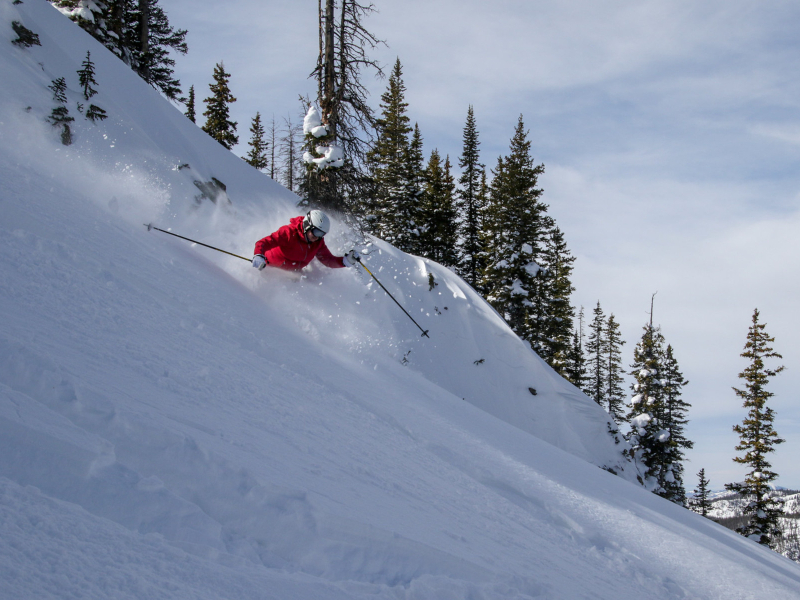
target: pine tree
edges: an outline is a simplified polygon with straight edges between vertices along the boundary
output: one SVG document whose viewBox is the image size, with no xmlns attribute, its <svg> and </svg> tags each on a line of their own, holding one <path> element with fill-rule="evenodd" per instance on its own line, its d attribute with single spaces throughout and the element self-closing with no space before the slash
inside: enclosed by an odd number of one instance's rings
<svg viewBox="0 0 800 600">
<path fill-rule="evenodd" d="M 132 45 L 135 49 L 132 66 L 146 82 L 162 92 L 169 99 L 182 101 L 180 81 L 174 77 L 175 60 L 170 57 L 170 50 L 184 55 L 189 51 L 185 39 L 187 34 L 187 30 L 176 30 L 170 25 L 167 15 L 158 4 L 159 0 L 138 0 L 138 11 L 133 12 L 137 25 L 133 30 L 139 45 Z"/>
<path fill-rule="evenodd" d="M 462 227 L 462 234 L 459 241 L 458 250 L 459 257 L 458 272 L 468 283 L 477 288 L 481 270 L 480 256 L 482 244 L 481 235 L 481 214 L 484 208 L 481 203 L 480 188 L 482 174 L 486 173 L 479 159 L 479 139 L 472 105 L 470 104 L 463 133 L 463 148 L 459 163 L 462 174 L 458 181 L 459 187 L 457 206 Z"/>
<path fill-rule="evenodd" d="M 422 221 L 421 209 L 425 184 L 425 174 L 423 146 L 423 141 L 419 127 L 416 123 L 413 132 L 404 160 L 404 186 L 403 197 L 408 204 L 406 230 L 404 234 L 403 249 L 408 253 L 418 255 L 422 254 L 420 240 Z"/>
<path fill-rule="evenodd" d="M 186 105 L 187 107 L 185 114 L 193 123 L 196 123 L 195 95 L 194 85 L 192 85 L 189 90 L 188 100 Z"/>
<path fill-rule="evenodd" d="M 586 346 L 588 370 L 588 381 L 584 392 L 600 406 L 605 408 L 606 402 L 606 382 L 607 378 L 606 359 L 607 349 L 605 316 L 598 301 L 593 313 L 594 317 L 589 324 L 589 334 Z"/>
<path fill-rule="evenodd" d="M 94 77 L 95 71 L 94 64 L 91 60 L 90 52 L 88 50 L 86 57 L 82 64 L 82 69 L 78 70 L 79 81 L 83 91 L 84 99 L 88 101 L 92 97 L 97 94 L 97 90 L 91 86 L 98 84 Z M 93 122 L 106 119 L 107 115 L 105 110 L 95 105 L 90 103 L 85 116 Z"/>
<path fill-rule="evenodd" d="M 208 108 L 203 114 L 206 118 L 206 122 L 202 129 L 229 150 L 238 143 L 238 136 L 236 136 L 237 122 L 229 121 L 229 105 L 237 100 L 232 95 L 228 86 L 230 75 L 224 71 L 224 63 L 216 63 L 213 76 L 215 83 L 209 85 L 212 95 L 204 100 Z"/>
<path fill-rule="evenodd" d="M 49 0 L 128 65 L 148 83 L 160 91 L 170 100 L 183 101 L 180 97 L 180 81 L 174 77 L 175 62 L 170 53 L 187 54 L 188 47 L 185 41 L 187 30 L 177 30 L 170 25 L 167 15 L 159 5 L 159 0 Z M 86 18 L 87 12 L 91 14 L 91 18 Z"/>
<path fill-rule="evenodd" d="M 582 306 L 578 312 L 576 325 L 573 333 L 572 342 L 567 357 L 567 365 L 564 372 L 564 376 L 574 385 L 580 389 L 584 389 L 588 376 L 586 368 L 584 348 L 583 349 L 584 331 L 584 309 Z"/>
<path fill-rule="evenodd" d="M 265 131 L 261 122 L 260 112 L 257 112 L 252 121 L 250 130 L 251 134 L 251 138 L 249 142 L 250 150 L 245 160 L 252 166 L 259 170 L 265 169 L 268 165 L 268 159 L 266 154 L 267 144 L 264 138 Z"/>
<path fill-rule="evenodd" d="M 667 472 L 664 461 L 668 451 L 669 433 L 664 428 L 664 392 L 661 377 L 664 338 L 659 328 L 653 326 L 651 308 L 651 321 L 644 326 L 642 338 L 634 350 L 634 360 L 631 373 L 634 379 L 632 386 L 634 394 L 626 420 L 630 423 L 631 429 L 627 437 L 631 447 L 630 453 L 634 461 L 640 468 L 640 481 L 647 488 L 660 495 L 664 495 Z"/>
<path fill-rule="evenodd" d="M 17 35 L 16 39 L 12 40 L 12 44 L 16 45 L 22 48 L 28 48 L 34 46 L 34 45 L 41 46 L 41 45 L 38 35 L 26 27 L 20 22 L 16 20 L 12 22 L 12 29 Z"/>
<path fill-rule="evenodd" d="M 48 119 L 54 127 L 61 127 L 61 138 L 63 146 L 72 144 L 72 135 L 69 123 L 75 120 L 70 114 L 66 105 L 67 101 L 66 91 L 67 87 L 65 79 L 66 78 L 62 77 L 52 81 L 49 87 L 53 92 L 53 100 L 59 104 L 52 111 Z"/>
<path fill-rule="evenodd" d="M 537 188 L 538 176 L 544 172 L 543 164 L 536 166 L 531 155 L 531 146 L 522 116 L 520 116 L 510 146 L 510 154 L 506 157 L 500 157 L 493 172 L 494 176 L 490 188 L 489 205 L 487 209 L 485 238 L 490 245 L 486 250 L 487 261 L 481 276 L 481 287 L 486 290 L 488 300 L 506 320 L 514 331 L 524 339 L 529 339 L 528 332 L 532 301 L 536 291 L 535 279 L 539 271 L 539 266 L 536 261 L 541 252 L 542 237 L 544 233 L 543 216 L 547 207 L 539 200 L 542 190 Z"/>
<path fill-rule="evenodd" d="M 702 468 L 697 475 L 699 480 L 698 486 L 693 492 L 693 496 L 688 506 L 694 511 L 707 518 L 711 503 L 708 496 L 710 492 L 708 487 L 710 482 L 705 476 L 704 468 Z"/>
<path fill-rule="evenodd" d="M 496 237 L 490 228 L 491 216 L 489 209 L 490 203 L 490 187 L 487 181 L 486 169 L 482 168 L 480 176 L 480 182 L 477 203 L 481 208 L 478 214 L 479 225 L 479 247 L 476 261 L 479 267 L 478 278 L 474 287 L 486 299 L 493 288 L 490 281 L 484 279 L 484 275 L 487 271 L 491 259 L 494 255 L 493 250 L 496 246 Z"/>
<path fill-rule="evenodd" d="M 665 471 L 663 496 L 678 504 L 685 504 L 686 496 L 683 480 L 685 451 L 693 447 L 693 443 L 685 437 L 685 426 L 688 422 L 686 414 L 691 405 L 682 399 L 682 388 L 689 383 L 684 378 L 680 370 L 671 345 L 667 346 L 662 362 L 663 372 L 662 380 L 664 403 L 664 428 L 668 434 L 668 444 L 663 462 Z"/>
<path fill-rule="evenodd" d="M 623 373 L 621 353 L 621 348 L 625 342 L 621 337 L 619 326 L 612 312 L 607 320 L 605 329 L 606 335 L 605 341 L 606 383 L 605 394 L 607 409 L 617 424 L 625 420 L 624 404 L 625 394 L 623 387 Z"/>
<path fill-rule="evenodd" d="M 389 79 L 387 89 L 381 97 L 381 117 L 376 121 L 377 137 L 376 143 L 367 155 L 367 160 L 376 189 L 374 205 L 370 207 L 370 215 L 369 228 L 372 233 L 395 245 L 402 250 L 408 251 L 408 224 L 414 221 L 416 207 L 415 199 L 406 198 L 405 163 L 409 150 L 409 134 L 412 130 L 406 113 L 408 105 L 405 101 L 405 87 L 402 77 L 402 67 L 398 57 Z"/>
<path fill-rule="evenodd" d="M 98 92 L 92 86 L 97 84 L 94 75 L 95 73 L 94 64 L 91 60 L 90 52 L 87 50 L 87 54 L 82 64 L 82 68 L 78 72 L 80 85 L 83 91 L 84 99 L 87 101 L 94 96 Z"/>
<path fill-rule="evenodd" d="M 529 328 L 529 339 L 536 352 L 552 367 L 559 373 L 563 375 L 567 367 L 569 353 L 571 344 L 574 313 L 570 298 L 574 288 L 571 282 L 574 258 L 568 249 L 563 234 L 551 217 L 545 216 L 542 221 L 545 229 L 541 254 L 538 261 L 542 268 L 535 280 L 536 287 L 533 300 L 532 321 Z"/>
<path fill-rule="evenodd" d="M 420 210 L 420 218 L 421 222 L 419 244 L 420 254 L 445 266 L 453 267 L 457 259 L 456 249 L 457 233 L 456 212 L 454 200 L 454 181 L 450 171 L 449 156 L 443 164 L 437 150 L 433 150 L 425 174 L 425 185 Z"/>
<path fill-rule="evenodd" d="M 773 497 L 770 484 L 778 478 L 766 456 L 774 451 L 776 445 L 784 442 L 775 431 L 773 425 L 775 413 L 766 403 L 774 394 L 766 389 L 771 378 L 784 370 L 783 366 L 771 368 L 766 366 L 765 360 L 783 358 L 770 346 L 775 340 L 765 332 L 766 325 L 759 323 L 760 312 L 756 309 L 753 314 L 752 321 L 742 357 L 749 360 L 749 364 L 738 376 L 745 381 L 744 389 L 734 388 L 736 395 L 743 400 L 743 406 L 749 411 L 741 425 L 735 425 L 733 429 L 741 439 L 735 450 L 746 454 L 733 458 L 735 462 L 746 465 L 749 469 L 743 482 L 726 484 L 726 489 L 741 494 L 747 501 L 742 514 L 748 518 L 748 522 L 736 531 L 762 544 L 772 546 L 780 536 L 779 518 L 782 514 L 782 504 L 778 497 Z"/>
</svg>

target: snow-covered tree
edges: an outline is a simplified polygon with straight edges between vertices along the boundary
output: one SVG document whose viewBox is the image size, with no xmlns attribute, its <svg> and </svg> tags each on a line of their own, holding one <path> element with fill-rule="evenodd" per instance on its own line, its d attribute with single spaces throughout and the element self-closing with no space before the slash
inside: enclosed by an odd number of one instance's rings
<svg viewBox="0 0 800 600">
<path fill-rule="evenodd" d="M 404 250 L 415 255 L 421 254 L 420 245 L 420 239 L 421 217 L 420 213 L 424 190 L 426 183 L 426 173 L 424 165 L 423 140 L 419 126 L 416 122 L 414 128 L 404 160 L 404 186 L 403 197 L 408 204 L 409 208 L 407 212 L 409 220 L 405 224 L 406 228 L 404 242 Z"/>
<path fill-rule="evenodd" d="M 634 360 L 631 366 L 631 374 L 634 380 L 632 387 L 633 395 L 629 412 L 626 419 L 630 424 L 630 430 L 627 437 L 631 447 L 630 454 L 640 470 L 641 482 L 648 489 L 660 495 L 665 493 L 665 480 L 668 476 L 664 461 L 668 453 L 669 433 L 664 426 L 664 392 L 661 376 L 664 339 L 659 328 L 653 326 L 652 321 L 645 325 L 642 337 L 634 350 Z"/>
<path fill-rule="evenodd" d="M 542 237 L 544 233 L 543 218 L 546 207 L 540 200 L 542 190 L 537 188 L 538 176 L 544 172 L 544 165 L 535 165 L 531 153 L 531 144 L 528 139 L 522 116 L 520 116 L 511 142 L 509 156 L 498 158 L 490 188 L 489 205 L 487 209 L 485 238 L 490 245 L 487 249 L 487 261 L 481 277 L 481 286 L 488 294 L 487 299 L 506 320 L 517 334 L 527 339 L 532 300 L 536 292 L 536 278 L 540 268 L 536 261 L 541 252 Z"/>
<path fill-rule="evenodd" d="M 229 105 L 237 100 L 232 94 L 229 87 L 230 74 L 225 71 L 224 65 L 221 61 L 215 65 L 213 76 L 214 83 L 208 85 L 212 95 L 204 100 L 207 106 L 206 110 L 203 114 L 207 119 L 202 129 L 222 145 L 229 150 L 238 143 L 238 136 L 236 135 L 237 123 L 229 119 Z"/>
<path fill-rule="evenodd" d="M 379 76 L 384 76 L 379 63 L 368 55 L 382 42 L 364 27 L 364 19 L 375 10 L 372 4 L 363 4 L 357 0 L 320 0 L 318 5 L 319 51 L 316 66 L 312 73 L 318 82 L 317 104 L 326 133 L 319 142 L 330 148 L 341 148 L 343 160 L 341 168 L 309 169 L 303 186 L 304 204 L 342 211 L 358 209 L 371 190 L 371 184 L 364 172 L 364 162 L 373 136 L 374 120 L 373 112 L 367 101 L 368 91 L 361 78 L 364 69 L 371 69 Z"/>
<path fill-rule="evenodd" d="M 744 452 L 744 456 L 737 456 L 732 460 L 749 468 L 743 482 L 726 484 L 726 489 L 741 494 L 747 501 L 742 513 L 749 521 L 737 531 L 761 544 L 773 546 L 781 534 L 779 519 L 782 514 L 782 504 L 778 496 L 773 496 L 771 483 L 778 478 L 766 456 L 775 451 L 775 446 L 786 441 L 779 437 L 773 426 L 775 415 L 774 410 L 767 406 L 767 402 L 774 394 L 766 389 L 770 379 L 784 370 L 784 366 L 770 367 L 766 365 L 766 360 L 783 358 L 771 346 L 775 339 L 766 333 L 766 325 L 759 322 L 760 312 L 756 309 L 753 314 L 744 351 L 741 356 L 749 361 L 748 365 L 738 376 L 745 382 L 744 389 L 734 388 L 736 395 L 743 400 L 743 405 L 749 412 L 740 425 L 732 427 L 741 439 L 735 450 Z"/>
<path fill-rule="evenodd" d="M 546 225 L 546 232 L 543 239 L 542 252 L 538 260 L 542 269 L 536 282 L 536 291 L 529 336 L 532 346 L 543 359 L 560 374 L 564 374 L 567 367 L 572 337 L 574 309 L 571 303 L 571 295 L 574 290 L 571 280 L 574 258 L 567 247 L 564 236 L 551 217 L 547 216 L 543 221 Z"/>
<path fill-rule="evenodd" d="M 251 138 L 248 143 L 250 149 L 245 159 L 249 164 L 259 170 L 265 169 L 268 165 L 268 158 L 266 153 L 267 147 L 267 143 L 264 138 L 265 134 L 264 128 L 261 122 L 260 112 L 257 112 L 252 121 L 250 129 L 251 134 Z"/>
<path fill-rule="evenodd" d="M 77 23 L 127 64 L 151 85 L 172 100 L 182 101 L 180 82 L 174 75 L 175 62 L 170 53 L 187 54 L 188 47 L 185 41 L 187 30 L 177 30 L 170 25 L 168 18 L 158 0 L 50 0 L 58 9 Z"/>
<path fill-rule="evenodd" d="M 667 472 L 664 478 L 664 497 L 669 499 L 679 504 L 685 504 L 686 496 L 683 480 L 685 451 L 693 447 L 693 442 L 687 439 L 685 435 L 685 426 L 688 422 L 686 415 L 691 405 L 682 398 L 682 388 L 689 383 L 684 378 L 681 372 L 672 347 L 668 344 L 662 360 L 663 377 L 662 375 L 664 410 L 663 420 L 664 426 L 669 435 L 668 444 L 663 462 Z"/>
</svg>

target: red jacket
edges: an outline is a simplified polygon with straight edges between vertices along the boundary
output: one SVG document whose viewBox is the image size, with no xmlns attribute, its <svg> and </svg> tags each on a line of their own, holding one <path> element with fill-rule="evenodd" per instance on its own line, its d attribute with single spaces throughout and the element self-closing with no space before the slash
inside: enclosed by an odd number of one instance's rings
<svg viewBox="0 0 800 600">
<path fill-rule="evenodd" d="M 303 215 L 290 219 L 290 224 L 281 227 L 276 231 L 268 236 L 256 242 L 254 253 L 264 255 L 268 265 L 288 270 L 300 270 L 309 264 L 315 256 L 325 265 L 332 268 L 345 267 L 342 257 L 335 257 L 326 246 L 323 237 L 312 243 L 307 242 L 303 229 Z"/>
</svg>

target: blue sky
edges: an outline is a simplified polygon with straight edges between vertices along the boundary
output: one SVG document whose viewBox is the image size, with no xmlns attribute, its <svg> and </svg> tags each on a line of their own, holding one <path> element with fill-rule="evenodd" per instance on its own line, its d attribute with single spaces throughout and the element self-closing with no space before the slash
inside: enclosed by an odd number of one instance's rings
<svg viewBox="0 0 800 600">
<path fill-rule="evenodd" d="M 544 194 L 576 257 L 574 302 L 590 313 L 597 301 L 622 324 L 626 364 L 646 320 L 651 296 L 656 291 L 655 316 L 690 382 L 684 396 L 692 405 L 688 435 L 696 444 L 686 468 L 687 489 L 696 485 L 695 473 L 704 467 L 714 489 L 742 477 L 743 469 L 732 462 L 736 437 L 730 428 L 746 414 L 731 389 L 746 364 L 740 357 L 753 309 L 758 307 L 788 370 L 774 380 L 776 428 L 786 440 L 773 457 L 781 485 L 800 487 L 800 410 L 796 390 L 800 387 L 799 242 L 800 79 L 798 75 L 800 4 L 780 1 L 748 2 L 738 0 L 638 2 L 475 0 L 375 0 L 378 11 L 365 24 L 388 44 L 374 53 L 388 71 L 397 56 L 403 64 L 410 118 L 420 124 L 427 154 L 434 148 L 457 159 L 468 105 L 473 104 L 482 143 L 482 159 L 490 168 L 505 153 L 519 114 L 525 117 L 536 160 L 545 164 Z M 258 110 L 265 119 L 298 118 L 298 94 L 313 94 L 316 86 L 307 78 L 317 59 L 316 1 L 233 0 L 222 10 L 211 0 L 160 0 L 174 26 L 188 29 L 189 55 L 177 58 L 177 74 L 186 88 L 195 84 L 198 100 L 206 96 L 215 62 L 224 61 L 237 102 L 231 108 L 243 146 L 247 143 L 250 121 Z M 368 75 L 375 109 L 386 84 Z"/>
</svg>

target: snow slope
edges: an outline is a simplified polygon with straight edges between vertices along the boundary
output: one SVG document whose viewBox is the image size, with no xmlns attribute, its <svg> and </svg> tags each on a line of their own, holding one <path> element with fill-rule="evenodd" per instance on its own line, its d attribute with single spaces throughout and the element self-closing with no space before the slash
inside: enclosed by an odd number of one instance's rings
<svg viewBox="0 0 800 600">
<path fill-rule="evenodd" d="M 249 257 L 254 241 L 297 214 L 294 196 L 220 147 L 44 0 L 25 0 L 21 5 L 0 4 L 0 81 L 0 94 L 0 598 L 708 598 L 800 598 L 800 567 L 625 480 L 636 477 L 609 435 L 604 411 L 548 369 L 464 283 L 445 269 L 377 241 L 367 248 L 367 264 L 430 333 L 428 341 L 362 271 L 311 267 L 300 278 L 269 270 L 258 273 L 245 262 L 141 227 L 149 222 Z M 89 49 L 96 64 L 99 93 L 92 101 L 108 111 L 110 119 L 94 125 L 77 113 L 77 69 Z M 54 105 L 47 85 L 66 76 L 76 142 L 67 149 L 45 119 Z M 23 50 L 11 45 L 13 19 L 40 35 L 42 46 Z M 228 196 L 200 200 L 195 182 L 213 178 L 225 183 Z M 329 244 L 336 253 L 352 245 L 344 226 L 336 222 Z"/>
</svg>

